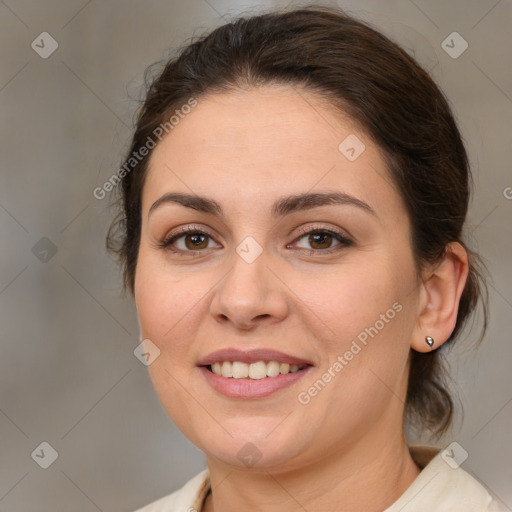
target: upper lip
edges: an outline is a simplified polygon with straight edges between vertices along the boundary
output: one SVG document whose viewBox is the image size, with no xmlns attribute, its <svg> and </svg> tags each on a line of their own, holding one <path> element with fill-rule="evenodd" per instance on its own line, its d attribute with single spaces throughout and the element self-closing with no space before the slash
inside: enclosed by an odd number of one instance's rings
<svg viewBox="0 0 512 512">
<path fill-rule="evenodd" d="M 286 363 L 300 365 L 313 365 L 310 361 L 284 353 L 279 351 L 264 349 L 241 350 L 233 348 L 228 348 L 215 351 L 200 359 L 197 364 L 199 366 L 207 366 L 217 362 L 222 362 L 226 361 L 235 362 L 253 363 L 261 361 L 267 362 L 274 361 L 281 363 Z"/>
</svg>

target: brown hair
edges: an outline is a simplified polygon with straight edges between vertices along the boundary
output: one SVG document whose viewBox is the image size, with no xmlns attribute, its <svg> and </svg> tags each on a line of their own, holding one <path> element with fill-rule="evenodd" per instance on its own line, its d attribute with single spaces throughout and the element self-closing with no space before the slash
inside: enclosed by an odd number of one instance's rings
<svg viewBox="0 0 512 512">
<path fill-rule="evenodd" d="M 145 100 L 139 112 L 130 150 L 123 167 L 130 161 L 132 168 L 123 173 L 120 212 L 107 234 L 107 248 L 119 255 L 123 266 L 125 286 L 133 293 L 141 226 L 141 195 L 151 151 L 139 160 L 129 161 L 154 136 L 156 129 L 189 100 L 207 94 L 274 83 L 297 86 L 320 95 L 332 105 L 351 116 L 378 145 L 387 159 L 390 174 L 405 203 L 412 225 L 412 242 L 418 270 L 425 264 L 438 262 L 443 256 L 448 243 L 457 241 L 467 248 L 461 238 L 469 200 L 471 176 L 466 152 L 447 100 L 429 75 L 402 49 L 378 31 L 334 8 L 312 6 L 238 19 L 196 39 L 178 53 L 150 83 Z M 423 354 L 412 350 L 406 409 L 409 424 L 439 435 L 451 425 L 454 405 L 446 384 L 447 373 L 443 367 L 443 352 L 455 340 L 474 311 L 478 301 L 482 298 L 483 316 L 482 338 L 487 325 L 487 290 L 480 271 L 481 263 L 477 255 L 469 250 L 470 271 L 460 302 L 456 325 L 449 339 L 440 349 Z"/>
</svg>

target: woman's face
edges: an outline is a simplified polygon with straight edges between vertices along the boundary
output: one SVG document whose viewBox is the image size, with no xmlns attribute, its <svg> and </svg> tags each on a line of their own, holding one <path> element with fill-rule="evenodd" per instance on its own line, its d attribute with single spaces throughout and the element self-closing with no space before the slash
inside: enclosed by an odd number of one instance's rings
<svg viewBox="0 0 512 512">
<path fill-rule="evenodd" d="M 162 405 L 185 435 L 211 458 L 239 467 L 252 466 L 279 469 L 299 467 L 364 444 L 370 451 L 401 431 L 411 338 L 419 313 L 419 290 L 411 245 L 410 225 L 403 203 L 390 178 L 381 151 L 357 125 L 308 93 L 282 85 L 200 97 L 197 106 L 154 148 L 142 197 L 142 229 L 135 283 L 135 297 L 142 339 L 149 339 L 161 352 L 148 369 Z M 296 372 L 287 373 L 287 364 L 308 365 Z"/>
</svg>

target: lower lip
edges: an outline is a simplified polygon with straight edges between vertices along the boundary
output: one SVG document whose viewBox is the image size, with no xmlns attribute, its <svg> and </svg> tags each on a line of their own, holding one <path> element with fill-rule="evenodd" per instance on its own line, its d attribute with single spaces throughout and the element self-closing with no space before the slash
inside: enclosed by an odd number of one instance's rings
<svg viewBox="0 0 512 512">
<path fill-rule="evenodd" d="M 263 398 L 289 386 L 296 382 L 309 372 L 312 366 L 308 366 L 302 370 L 292 373 L 278 375 L 274 377 L 268 377 L 261 379 L 253 379 L 247 378 L 239 379 L 222 377 L 212 372 L 205 367 L 199 367 L 207 382 L 218 392 L 228 397 L 246 399 Z"/>
</svg>

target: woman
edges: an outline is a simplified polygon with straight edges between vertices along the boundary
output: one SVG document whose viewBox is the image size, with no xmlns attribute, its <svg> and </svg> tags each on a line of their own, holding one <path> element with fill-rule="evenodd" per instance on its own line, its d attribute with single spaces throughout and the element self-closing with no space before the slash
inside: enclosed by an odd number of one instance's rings
<svg viewBox="0 0 512 512">
<path fill-rule="evenodd" d="M 454 406 L 444 383 L 441 352 L 457 338 L 486 288 L 478 271 L 478 257 L 466 248 L 461 236 L 468 205 L 470 174 L 466 153 L 447 101 L 427 73 L 408 55 L 380 33 L 335 9 L 315 7 L 257 16 L 227 24 L 184 48 L 152 83 L 140 113 L 130 152 L 122 168 L 122 212 L 107 241 L 123 258 L 125 284 L 134 295 L 142 339 L 152 381 L 163 406 L 182 432 L 205 453 L 208 468 L 177 491 L 140 511 L 308 510 L 365 511 L 489 511 L 497 507 L 484 487 L 460 467 L 465 450 L 455 443 L 446 450 L 406 445 L 405 426 L 440 435 L 450 426 Z"/>
</svg>

